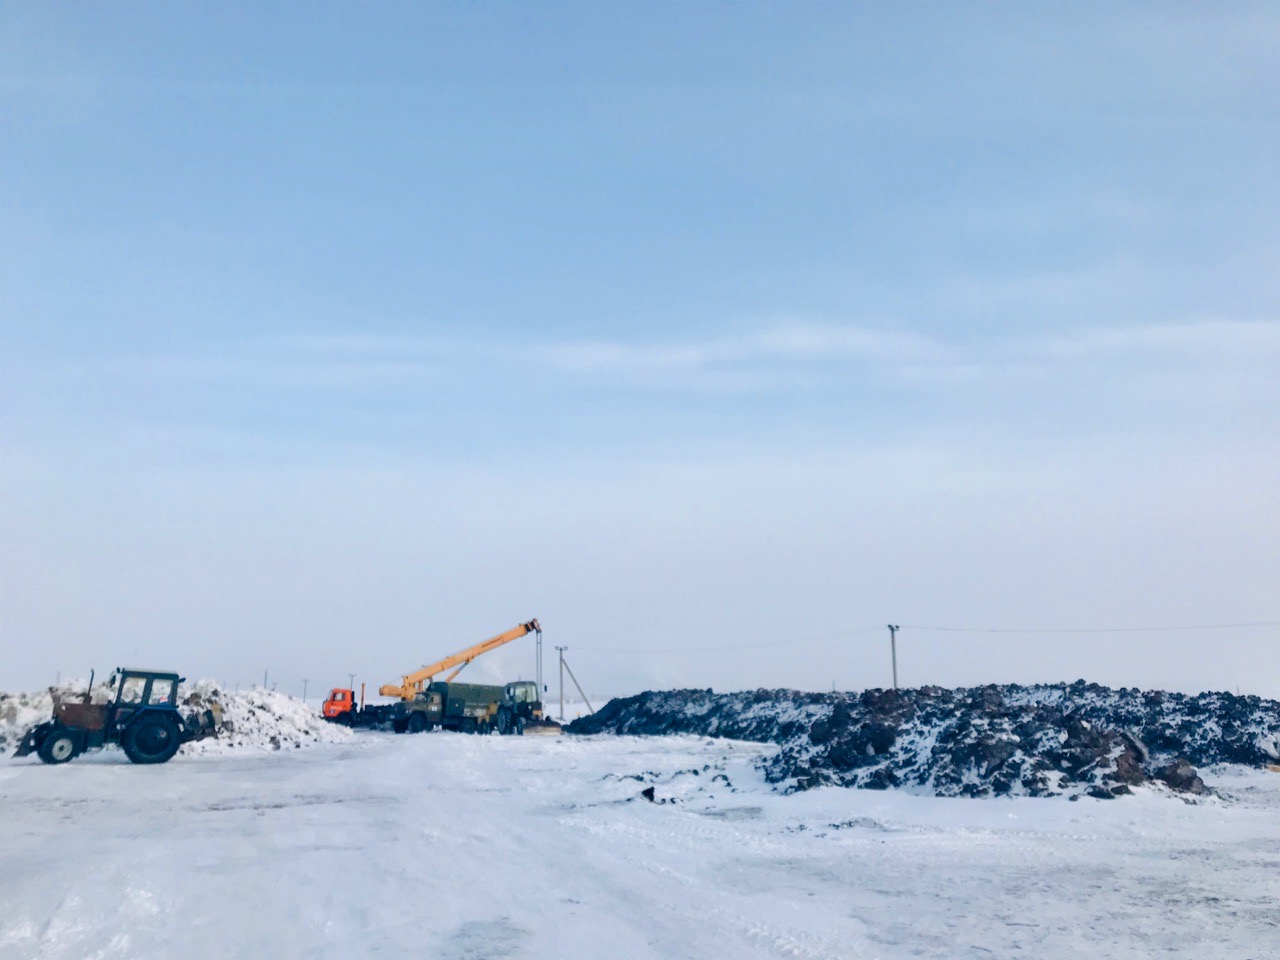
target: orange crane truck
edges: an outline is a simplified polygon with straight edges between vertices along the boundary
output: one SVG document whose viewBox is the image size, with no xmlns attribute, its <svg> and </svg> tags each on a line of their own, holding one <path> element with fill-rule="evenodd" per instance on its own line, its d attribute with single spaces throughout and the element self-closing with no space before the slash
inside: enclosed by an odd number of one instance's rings
<svg viewBox="0 0 1280 960">
<path fill-rule="evenodd" d="M 506 687 L 451 683 L 461 670 L 477 657 L 533 632 L 541 636 L 540 624 L 534 619 L 403 676 L 401 684 L 384 684 L 379 689 L 380 696 L 397 698 L 399 702 L 367 706 L 355 702 L 354 689 L 334 688 L 322 706 L 322 716 L 328 720 L 352 726 L 390 727 L 397 732 L 419 732 L 435 728 L 455 729 L 471 732 L 523 732 L 524 727 L 545 726 L 552 722 L 543 720 L 535 683 L 524 681 Z M 443 682 L 432 682 L 435 676 L 452 669 Z"/>
</svg>

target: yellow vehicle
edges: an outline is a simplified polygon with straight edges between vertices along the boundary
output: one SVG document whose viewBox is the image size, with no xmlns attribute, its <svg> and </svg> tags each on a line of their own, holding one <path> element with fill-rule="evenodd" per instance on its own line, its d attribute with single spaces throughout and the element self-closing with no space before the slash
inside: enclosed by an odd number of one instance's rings
<svg viewBox="0 0 1280 960">
<path fill-rule="evenodd" d="M 534 619 L 442 659 L 404 676 L 402 685 L 386 684 L 379 688 L 380 695 L 408 701 L 426 689 L 436 675 L 452 668 L 457 668 L 445 678 L 445 682 L 452 681 L 464 667 L 477 657 L 533 632 L 542 635 L 538 620 Z"/>
</svg>

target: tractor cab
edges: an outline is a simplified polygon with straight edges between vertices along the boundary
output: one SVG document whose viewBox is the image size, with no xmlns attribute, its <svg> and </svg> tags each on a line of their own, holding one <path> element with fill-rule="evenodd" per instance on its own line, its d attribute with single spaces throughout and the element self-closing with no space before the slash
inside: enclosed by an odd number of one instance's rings
<svg viewBox="0 0 1280 960">
<path fill-rule="evenodd" d="M 129 669 L 121 669 L 114 675 L 117 685 L 116 704 L 165 705 L 176 707 L 178 685 L 184 679 L 175 673 Z"/>
<path fill-rule="evenodd" d="M 171 710 L 176 712 L 178 686 L 184 679 L 175 673 L 133 669 L 119 669 L 111 678 L 116 684 L 116 696 L 111 707 L 112 719 L 118 725 L 126 723 L 130 717 L 145 709 Z"/>
<path fill-rule="evenodd" d="M 543 708 L 537 683 L 529 680 L 509 682 L 504 686 L 502 697 L 497 716 L 497 729 L 502 734 L 522 734 L 527 730 L 539 732 L 544 725 Z"/>
<path fill-rule="evenodd" d="M 504 692 L 504 702 L 512 705 L 517 704 L 537 704 L 539 700 L 537 685 L 534 681 L 517 681 L 505 685 Z"/>
</svg>

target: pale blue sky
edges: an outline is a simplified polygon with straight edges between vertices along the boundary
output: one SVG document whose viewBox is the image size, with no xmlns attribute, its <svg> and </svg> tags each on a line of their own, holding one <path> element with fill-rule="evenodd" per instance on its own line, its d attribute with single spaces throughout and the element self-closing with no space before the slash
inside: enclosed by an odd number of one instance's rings
<svg viewBox="0 0 1280 960">
<path fill-rule="evenodd" d="M 262 674 L 327 686 L 354 670 L 373 682 L 536 615 L 591 687 L 617 693 L 654 685 L 860 687 L 888 683 L 882 624 L 1005 627 L 1200 625 L 1278 620 L 1280 435 L 1280 12 L 1265 4 L 0 4 L 0 688 L 139 659 L 237 683 Z M 1087 679 L 1146 686 L 1236 687 L 1280 697 L 1276 627 L 1224 631 L 1074 636 L 902 634 L 904 683 Z M 489 675 L 527 671 L 531 652 L 495 654 Z"/>
</svg>

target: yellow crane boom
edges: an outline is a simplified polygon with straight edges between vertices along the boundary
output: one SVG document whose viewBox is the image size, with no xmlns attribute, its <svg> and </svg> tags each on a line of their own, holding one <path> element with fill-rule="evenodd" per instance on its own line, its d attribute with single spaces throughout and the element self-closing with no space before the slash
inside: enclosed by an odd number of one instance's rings
<svg viewBox="0 0 1280 960">
<path fill-rule="evenodd" d="M 451 680 L 468 664 L 477 657 L 532 632 L 541 633 L 540 623 L 534 619 L 442 659 L 404 676 L 402 685 L 388 684 L 380 686 L 379 695 L 410 700 L 430 682 L 435 675 L 453 667 L 457 668 L 445 680 Z"/>
</svg>

